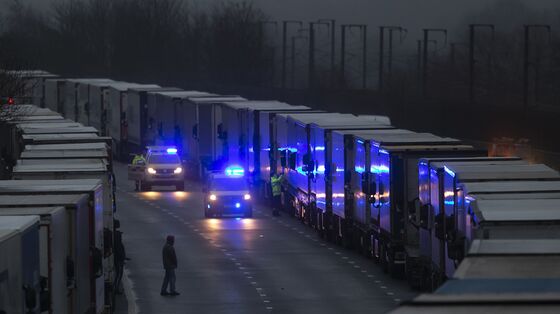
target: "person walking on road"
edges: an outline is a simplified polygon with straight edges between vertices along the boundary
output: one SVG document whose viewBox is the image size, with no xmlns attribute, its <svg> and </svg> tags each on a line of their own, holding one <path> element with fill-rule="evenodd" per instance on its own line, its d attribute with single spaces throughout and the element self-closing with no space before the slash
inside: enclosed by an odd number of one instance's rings
<svg viewBox="0 0 560 314">
<path fill-rule="evenodd" d="M 123 289 L 121 284 L 124 270 L 124 265 L 126 260 L 130 259 L 126 257 L 126 253 L 124 245 L 122 241 L 122 231 L 119 230 L 120 226 L 120 221 L 115 219 L 114 222 L 114 230 L 115 228 L 114 237 L 114 255 L 115 273 L 114 290 L 116 294 L 123 294 Z"/>
<path fill-rule="evenodd" d="M 284 178 L 283 174 L 274 174 L 271 178 L 272 198 L 273 216 L 279 216 L 280 214 L 281 202 L 281 191 L 282 183 Z"/>
<path fill-rule="evenodd" d="M 162 252 L 163 261 L 163 265 L 165 270 L 165 275 L 162 286 L 160 295 L 165 296 L 169 295 L 174 296 L 181 294 L 176 291 L 175 283 L 176 283 L 175 269 L 177 268 L 177 259 L 174 247 L 174 235 L 168 235 L 164 246 Z M 167 292 L 168 284 L 170 287 L 170 292 Z"/>
</svg>

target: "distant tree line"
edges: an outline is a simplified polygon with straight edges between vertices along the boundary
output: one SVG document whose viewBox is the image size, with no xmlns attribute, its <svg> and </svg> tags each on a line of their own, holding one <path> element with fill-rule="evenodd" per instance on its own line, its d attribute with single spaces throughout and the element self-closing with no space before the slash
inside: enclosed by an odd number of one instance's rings
<svg viewBox="0 0 560 314">
<path fill-rule="evenodd" d="M 207 11 L 198 10 L 180 0 L 62 0 L 54 3 L 49 13 L 41 13 L 23 4 L 18 0 L 13 0 L 0 36 L 0 58 L 23 62 L 60 74 L 87 75 L 155 82 L 163 84 L 179 82 L 192 83 L 252 85 L 258 84 L 269 65 L 265 63 L 270 58 L 263 49 L 260 22 L 265 19 L 264 14 L 247 2 L 224 2 Z"/>
</svg>

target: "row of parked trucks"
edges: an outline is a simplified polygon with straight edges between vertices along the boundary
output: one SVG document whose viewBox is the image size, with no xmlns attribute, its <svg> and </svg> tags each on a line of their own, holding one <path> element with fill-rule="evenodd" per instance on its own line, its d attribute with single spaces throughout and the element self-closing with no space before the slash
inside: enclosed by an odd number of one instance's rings
<svg viewBox="0 0 560 314">
<path fill-rule="evenodd" d="M 268 196 L 270 175 L 281 172 L 285 177 L 282 194 L 284 209 L 314 228 L 324 237 L 371 256 L 382 268 L 396 277 L 405 277 L 414 288 L 435 291 L 406 304 L 396 311 L 412 311 L 448 312 L 451 308 L 467 311 L 474 309 L 494 310 L 509 309 L 517 302 L 533 306 L 536 311 L 558 310 L 557 286 L 553 285 L 556 272 L 550 269 L 558 255 L 560 199 L 560 174 L 543 164 L 532 164 L 515 157 L 487 157 L 487 153 L 460 140 L 395 128 L 387 117 L 330 113 L 275 101 L 255 101 L 232 95 L 227 96 L 148 85 L 138 85 L 119 82 L 104 82 L 104 88 L 93 93 L 110 95 L 94 106 L 92 89 L 99 81 L 79 81 L 89 86 L 89 98 L 80 101 L 76 94 L 80 87 L 58 83 L 60 79 L 47 78 L 43 85 L 57 84 L 60 94 L 75 93 L 74 102 L 44 103 L 49 108 L 56 108 L 68 119 L 74 120 L 87 108 L 98 105 L 105 130 L 100 135 L 109 137 L 116 157 L 126 159 L 129 153 L 136 152 L 157 140 L 177 145 L 191 177 L 203 177 L 207 171 L 226 165 L 243 166 L 254 189 Z M 37 146 L 41 138 L 33 138 L 25 147 Z M 553 279 L 545 285 L 544 274 L 548 272 Z M 537 297 L 542 290 L 548 293 L 546 297 Z M 42 145 L 58 145 L 43 141 Z"/>
<path fill-rule="evenodd" d="M 66 81 L 49 74 L 26 71 L 22 75 L 28 78 L 32 91 L 27 97 L 19 98 L 10 110 L 16 114 L 1 122 L 0 127 L 3 135 L 0 140 L 2 158 L 7 166 L 0 181 L 0 313 L 111 313 L 114 309 L 114 222 L 116 210 L 114 177 L 112 167 L 111 138 L 101 136 L 98 129 L 64 117 L 54 110 L 40 107 L 45 104 L 46 97 L 58 97 L 63 95 L 49 93 L 50 80 L 59 85 L 65 85 Z"/>
</svg>

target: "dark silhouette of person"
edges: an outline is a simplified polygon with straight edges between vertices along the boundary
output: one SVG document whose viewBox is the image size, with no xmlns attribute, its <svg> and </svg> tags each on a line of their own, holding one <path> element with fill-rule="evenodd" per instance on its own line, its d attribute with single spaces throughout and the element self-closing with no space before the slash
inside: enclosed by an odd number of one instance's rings
<svg viewBox="0 0 560 314">
<path fill-rule="evenodd" d="M 175 296 L 181 294 L 175 290 L 175 285 L 176 279 L 175 270 L 177 267 L 177 259 L 174 247 L 174 235 L 168 235 L 164 246 L 162 252 L 163 264 L 165 271 L 165 275 L 162 286 L 160 295 L 164 296 L 168 295 Z M 168 284 L 170 287 L 170 292 L 167 292 Z"/>
<path fill-rule="evenodd" d="M 114 249 L 115 247 L 114 255 L 115 273 L 114 290 L 116 294 L 122 294 L 123 290 L 121 286 L 124 269 L 125 260 L 127 260 L 126 253 L 124 245 L 122 241 L 122 231 L 119 230 L 120 226 L 120 221 L 115 219 L 114 223 L 114 227 L 115 231 L 114 236 Z"/>
</svg>

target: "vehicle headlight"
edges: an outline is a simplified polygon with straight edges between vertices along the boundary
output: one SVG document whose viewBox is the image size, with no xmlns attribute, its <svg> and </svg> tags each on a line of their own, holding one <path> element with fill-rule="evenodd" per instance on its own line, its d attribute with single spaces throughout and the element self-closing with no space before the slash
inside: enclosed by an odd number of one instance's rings
<svg viewBox="0 0 560 314">
<path fill-rule="evenodd" d="M 245 194 L 244 196 L 244 200 L 250 200 L 251 199 L 251 195 L 249 194 Z"/>
<path fill-rule="evenodd" d="M 182 173 L 182 169 L 183 170 L 181 167 L 177 167 L 174 171 L 174 174 L 178 174 Z"/>
<path fill-rule="evenodd" d="M 147 169 L 148 173 L 152 174 L 156 174 L 156 170 L 155 169 L 150 167 L 150 168 Z"/>
<path fill-rule="evenodd" d="M 215 194 L 211 194 L 209 197 L 210 202 L 211 201 L 215 201 L 217 200 L 217 196 Z"/>
</svg>

